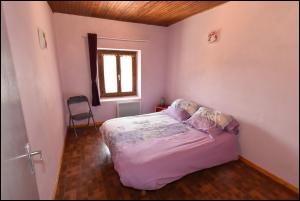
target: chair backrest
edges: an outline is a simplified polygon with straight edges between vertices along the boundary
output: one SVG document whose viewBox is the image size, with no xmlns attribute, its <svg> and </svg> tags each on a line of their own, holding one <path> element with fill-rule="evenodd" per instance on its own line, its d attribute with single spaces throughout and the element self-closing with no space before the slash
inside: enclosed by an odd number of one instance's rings
<svg viewBox="0 0 300 201">
<path fill-rule="evenodd" d="M 68 99 L 67 101 L 68 105 L 77 103 L 86 102 L 89 104 L 88 99 L 87 97 L 82 95 L 83 96 L 75 96 L 68 98 Z"/>
</svg>

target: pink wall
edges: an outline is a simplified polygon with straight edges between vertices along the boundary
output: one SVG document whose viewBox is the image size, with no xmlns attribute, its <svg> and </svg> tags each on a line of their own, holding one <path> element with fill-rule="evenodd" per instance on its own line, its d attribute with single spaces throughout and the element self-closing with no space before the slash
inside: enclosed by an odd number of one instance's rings
<svg viewBox="0 0 300 201">
<path fill-rule="evenodd" d="M 64 122 L 63 105 L 60 84 L 52 26 L 52 13 L 47 2 L 2 2 L 10 41 L 12 54 L 16 70 L 16 74 L 25 122 L 28 138 L 33 150 L 41 150 L 44 158 L 44 163 L 36 163 L 36 176 L 39 194 L 41 199 L 52 199 L 56 185 L 56 181 L 59 168 L 60 157 L 62 152 L 64 136 L 66 131 Z M 39 44 L 37 30 L 38 27 L 45 31 L 48 45 L 48 49 L 40 49 Z"/>
<path fill-rule="evenodd" d="M 148 40 L 148 42 L 132 42 L 124 41 L 98 40 L 98 48 L 134 49 L 141 50 L 141 54 L 142 58 L 141 63 L 142 75 L 141 89 L 142 113 L 154 112 L 154 107 L 159 101 L 160 97 L 164 95 L 165 72 L 166 64 L 167 30 L 163 27 L 116 21 L 95 18 L 64 14 L 54 13 L 54 23 L 59 63 L 62 85 L 63 96 L 65 100 L 70 96 L 81 94 L 87 95 L 91 99 L 91 87 L 87 39 L 82 37 L 87 35 L 88 32 L 96 33 L 100 36 L 117 38 L 138 39 Z M 93 107 L 93 111 L 97 121 L 102 121 L 116 117 L 116 102 L 103 102 L 100 107 Z"/>
<path fill-rule="evenodd" d="M 294 185 L 299 187 L 299 55 L 299 2 L 229 2 L 210 10 L 193 16 L 170 27 L 168 38 L 168 68 L 166 92 L 169 102 L 180 97 L 194 100 L 202 104 L 233 115 L 241 122 L 240 144 L 241 155 Z M 206 39 L 209 32 L 219 28 L 221 33 L 219 42 L 209 44 Z"/>
</svg>

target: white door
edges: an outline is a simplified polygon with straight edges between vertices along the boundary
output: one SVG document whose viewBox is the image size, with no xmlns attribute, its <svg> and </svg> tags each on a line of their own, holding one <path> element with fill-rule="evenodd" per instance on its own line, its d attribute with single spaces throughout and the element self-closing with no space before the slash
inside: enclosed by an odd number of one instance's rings
<svg viewBox="0 0 300 201">
<path fill-rule="evenodd" d="M 34 173 L 33 161 L 31 157 L 34 155 L 41 155 L 41 152 L 31 152 L 26 132 L 19 94 L 17 86 L 13 62 L 8 41 L 6 25 L 4 20 L 2 4 L 1 5 L 1 199 L 39 199 L 37 188 L 36 179 Z"/>
</svg>

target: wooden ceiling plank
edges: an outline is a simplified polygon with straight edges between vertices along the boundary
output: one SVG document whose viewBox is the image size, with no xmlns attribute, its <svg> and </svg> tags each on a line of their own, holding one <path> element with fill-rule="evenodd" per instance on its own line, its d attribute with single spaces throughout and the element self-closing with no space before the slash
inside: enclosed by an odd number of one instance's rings
<svg viewBox="0 0 300 201">
<path fill-rule="evenodd" d="M 53 12 L 65 13 L 70 14 L 94 17 L 108 19 L 140 23 L 157 25 L 164 26 L 168 26 L 184 19 L 198 13 L 212 8 L 218 5 L 225 3 L 227 1 L 48 1 L 48 3 Z"/>
</svg>

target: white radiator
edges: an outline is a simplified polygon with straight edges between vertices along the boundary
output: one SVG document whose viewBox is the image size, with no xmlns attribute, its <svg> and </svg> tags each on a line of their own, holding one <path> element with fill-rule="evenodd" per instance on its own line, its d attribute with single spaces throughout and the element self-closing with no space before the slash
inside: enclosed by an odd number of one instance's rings
<svg viewBox="0 0 300 201">
<path fill-rule="evenodd" d="M 141 114 L 141 105 L 140 100 L 138 101 L 134 101 L 118 102 L 117 105 L 117 116 L 119 117 L 130 116 L 137 115 Z"/>
</svg>

